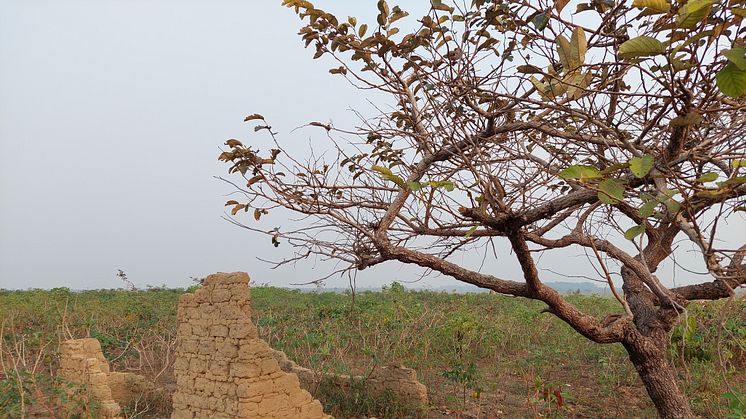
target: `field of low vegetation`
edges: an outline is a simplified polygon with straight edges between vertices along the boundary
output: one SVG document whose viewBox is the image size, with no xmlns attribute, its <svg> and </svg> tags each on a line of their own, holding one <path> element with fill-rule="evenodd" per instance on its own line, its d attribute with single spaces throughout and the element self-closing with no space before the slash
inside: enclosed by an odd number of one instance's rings
<svg viewBox="0 0 746 419">
<path fill-rule="evenodd" d="M 379 292 L 363 292 L 355 295 L 328 293 L 311 293 L 267 287 L 252 288 L 253 316 L 263 338 L 299 364 L 319 371 L 364 374 L 379 366 L 395 362 L 417 369 L 419 379 L 430 389 L 430 405 L 427 411 L 413 411 L 391 399 L 373 399 L 366 394 L 364 381 L 348 394 L 316 394 L 335 417 L 625 417 L 656 417 L 654 409 L 621 345 L 596 345 L 584 339 L 562 322 L 544 312 L 542 303 L 486 293 L 466 294 L 408 290 L 396 283 Z M 113 370 L 137 372 L 154 380 L 162 390 L 146 396 L 135 405 L 124 407 L 128 417 L 168 417 L 174 381 L 172 371 L 175 344 L 177 302 L 182 290 L 154 288 L 142 291 L 117 290 L 74 292 L 64 289 L 0 292 L 0 417 L 22 417 L 46 412 L 59 417 L 95 417 L 96 406 L 75 386 L 56 378 L 59 342 L 70 338 L 97 337 Z M 693 305 L 671 336 L 673 350 L 670 354 L 695 412 L 705 417 L 739 417 L 746 402 L 746 301 L 741 299 Z M 619 311 L 618 303 L 611 298 L 576 295 L 568 298 L 583 310 L 601 318 Z"/>
</svg>

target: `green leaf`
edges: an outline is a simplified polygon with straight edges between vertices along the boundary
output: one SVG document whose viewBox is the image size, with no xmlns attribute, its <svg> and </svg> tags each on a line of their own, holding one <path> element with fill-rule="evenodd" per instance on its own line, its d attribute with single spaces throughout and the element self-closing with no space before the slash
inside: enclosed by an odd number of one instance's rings
<svg viewBox="0 0 746 419">
<path fill-rule="evenodd" d="M 633 58 L 651 56 L 663 54 L 665 51 L 665 47 L 661 42 L 654 38 L 646 36 L 638 36 L 640 37 L 633 38 L 621 44 L 619 48 L 619 56 L 623 58 Z"/>
<path fill-rule="evenodd" d="M 728 60 L 736 66 L 742 71 L 746 71 L 746 48 L 742 47 L 737 47 L 721 52 L 721 55 L 725 56 Z"/>
<path fill-rule="evenodd" d="M 679 10 L 676 22 L 677 26 L 681 28 L 691 28 L 708 16 L 710 10 L 714 0 L 690 0 L 682 7 Z"/>
<path fill-rule="evenodd" d="M 632 158 L 629 162 L 630 170 L 636 178 L 642 178 L 646 176 L 650 171 L 653 167 L 654 163 L 654 158 L 650 155 L 643 155 L 645 156 Z"/>
<path fill-rule="evenodd" d="M 746 95 L 746 71 L 739 70 L 738 66 L 733 63 L 728 63 L 716 76 L 716 83 L 721 92 L 726 95 L 735 98 Z"/>
<path fill-rule="evenodd" d="M 606 175 L 611 174 L 619 170 L 625 169 L 629 167 L 629 163 L 615 163 L 615 164 L 608 166 L 601 171 L 601 174 L 605 176 Z"/>
<path fill-rule="evenodd" d="M 474 226 L 470 228 L 464 236 L 465 238 L 469 238 L 474 232 L 477 228 L 477 226 Z"/>
<path fill-rule="evenodd" d="M 746 159 L 736 159 L 731 162 L 731 167 L 736 168 L 742 167 L 746 167 Z"/>
<path fill-rule="evenodd" d="M 645 231 L 645 226 L 643 225 L 638 225 L 628 229 L 624 234 L 625 239 L 629 240 L 633 240 L 636 237 L 644 233 Z"/>
<path fill-rule="evenodd" d="M 372 165 L 372 170 L 373 170 L 380 173 L 384 175 L 389 175 L 389 176 L 393 175 L 393 172 L 388 168 L 387 167 L 374 165 L 373 167 Z"/>
<path fill-rule="evenodd" d="M 709 198 L 709 199 L 716 198 L 729 191 L 726 189 L 706 189 L 699 191 L 695 192 L 695 196 Z M 720 185 L 720 182 L 718 182 L 718 185 Z"/>
<path fill-rule="evenodd" d="M 549 14 L 548 12 L 544 12 L 534 16 L 534 17 L 531 21 L 531 23 L 535 26 L 537 30 L 542 31 L 545 29 L 548 24 L 549 20 Z"/>
<path fill-rule="evenodd" d="M 416 192 L 417 191 L 421 190 L 422 186 L 419 182 L 412 181 L 408 181 L 407 184 L 411 190 Z"/>
<path fill-rule="evenodd" d="M 674 189 L 665 188 L 661 189 L 661 193 L 668 197 L 672 197 L 671 198 L 681 193 L 682 192 L 678 189 Z"/>
<path fill-rule="evenodd" d="M 453 182 L 449 181 L 430 181 L 429 180 L 428 185 L 434 188 L 438 188 L 443 187 L 446 191 L 450 192 L 454 190 L 455 189 L 455 185 Z"/>
<path fill-rule="evenodd" d="M 583 181 L 590 179 L 595 179 L 603 177 L 601 173 L 596 167 L 585 165 L 573 165 L 560 172 L 559 176 L 565 179 L 577 179 Z"/>
<path fill-rule="evenodd" d="M 624 186 L 619 180 L 615 179 L 607 179 L 598 184 L 599 189 L 598 196 L 599 200 L 603 203 L 612 205 L 618 203 L 622 201 L 624 197 Z"/>
<path fill-rule="evenodd" d="M 367 31 L 368 26 L 367 24 L 363 24 L 359 27 L 358 31 L 358 35 L 362 38 L 365 34 Z"/>
<path fill-rule="evenodd" d="M 392 172 L 389 168 L 381 166 L 374 165 L 371 169 L 381 174 L 383 179 L 395 183 L 398 187 L 406 188 L 407 185 L 402 178 Z"/>
<path fill-rule="evenodd" d="M 632 5 L 635 7 L 642 8 L 655 11 L 661 13 L 666 13 L 670 11 L 671 5 L 667 1 L 663 0 L 634 0 Z"/>
<path fill-rule="evenodd" d="M 402 188 L 406 188 L 406 184 L 402 178 L 396 175 L 383 175 L 383 178 L 394 183 L 398 186 Z"/>
<path fill-rule="evenodd" d="M 663 201 L 663 202 L 666 206 L 669 212 L 673 214 L 677 213 L 680 209 L 680 203 L 675 200 L 672 198 L 668 198 Z"/>
<path fill-rule="evenodd" d="M 656 208 L 659 203 L 658 202 L 654 200 L 650 200 L 650 201 L 644 203 L 639 209 L 639 213 L 641 217 L 646 218 L 652 216 L 655 211 Z"/>
<path fill-rule="evenodd" d="M 698 177 L 695 181 L 701 183 L 712 182 L 718 179 L 719 175 L 715 172 L 708 172 Z"/>
<path fill-rule="evenodd" d="M 724 187 L 736 187 L 746 183 L 746 176 L 739 176 L 737 177 L 731 178 L 726 180 L 726 181 L 718 183 L 722 189 L 723 186 Z"/>
</svg>

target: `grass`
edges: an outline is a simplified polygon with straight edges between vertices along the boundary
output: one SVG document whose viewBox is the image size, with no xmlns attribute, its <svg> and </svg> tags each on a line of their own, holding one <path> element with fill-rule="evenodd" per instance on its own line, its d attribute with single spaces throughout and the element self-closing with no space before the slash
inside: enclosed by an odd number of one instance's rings
<svg viewBox="0 0 746 419">
<path fill-rule="evenodd" d="M 310 293 L 267 287 L 252 288 L 253 316 L 263 338 L 301 365 L 323 372 L 366 374 L 376 366 L 398 361 L 417 370 L 419 379 L 429 388 L 431 402 L 427 412 L 411 412 L 392 397 L 379 401 L 366 396 L 363 382 L 346 394 L 331 394 L 320 389 L 318 396 L 335 417 L 374 415 L 379 417 L 444 416 L 479 417 L 655 417 L 655 413 L 621 345 L 598 345 L 587 341 L 558 319 L 542 312 L 542 303 L 492 294 L 456 294 L 406 290 L 396 283 L 381 292 L 358 293 L 353 304 L 350 294 Z M 157 289 L 142 291 L 95 291 L 75 293 L 65 289 L 46 291 L 0 291 L 0 317 L 2 321 L 0 385 L 10 397 L 0 398 L 0 416 L 18 417 L 20 412 L 41 409 L 40 405 L 57 403 L 52 382 L 57 366 L 57 350 L 60 340 L 89 336 L 98 338 L 114 370 L 133 371 L 153 378 L 161 387 L 173 388 L 172 367 L 178 297 L 183 290 Z M 690 305 L 688 315 L 672 334 L 671 357 L 695 411 L 704 417 L 721 417 L 741 409 L 746 378 L 746 301 L 737 300 Z M 581 309 L 601 318 L 620 309 L 614 299 L 579 295 L 567 297 Z M 129 417 L 167 417 L 169 404 L 160 401 L 129 409 Z M 95 406 L 83 402 L 67 407 L 71 415 L 86 417 Z M 18 385 L 20 376 L 26 377 L 23 385 Z"/>
</svg>

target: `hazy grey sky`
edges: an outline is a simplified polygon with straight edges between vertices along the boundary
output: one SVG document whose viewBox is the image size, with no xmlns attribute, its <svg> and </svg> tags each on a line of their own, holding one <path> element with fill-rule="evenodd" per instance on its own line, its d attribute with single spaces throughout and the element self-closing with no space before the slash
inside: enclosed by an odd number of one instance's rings
<svg viewBox="0 0 746 419">
<path fill-rule="evenodd" d="M 328 65 L 312 60 L 313 50 L 305 50 L 296 33 L 301 24 L 292 11 L 280 6 L 280 1 L 0 0 L 0 249 L 0 288 L 56 287 L 87 288 L 111 288 L 123 286 L 114 273 L 122 268 L 136 285 L 189 286 L 189 276 L 203 276 L 216 271 L 246 270 L 255 282 L 281 285 L 315 279 L 327 273 L 327 267 L 310 263 L 273 272 L 255 257 L 280 258 L 288 248 L 274 249 L 266 237 L 253 235 L 222 220 L 223 205 L 231 188 L 212 177 L 224 174 L 227 167 L 216 160 L 220 145 L 229 138 L 245 139 L 254 133 L 242 118 L 255 111 L 264 114 L 290 147 L 307 147 L 309 132 L 289 133 L 292 129 L 308 121 L 354 122 L 348 108 L 368 109 L 363 97 L 341 78 L 328 75 Z M 417 270 L 390 264 L 360 275 L 358 286 L 378 286 L 396 280 L 415 280 Z M 375 1 L 337 1 L 317 1 L 343 16 L 351 14 L 374 22 Z M 520 271 L 507 253 L 499 260 L 490 262 L 485 270 L 507 277 L 518 277 Z M 545 262 L 564 273 L 581 274 L 572 258 L 581 256 L 569 254 Z M 446 284 L 444 279 L 428 279 L 419 286 Z M 342 279 L 328 285 L 344 285 Z M 473 266 L 479 259 L 465 260 Z M 278 220 L 267 220 L 268 228 Z M 420 9 L 428 3 L 415 2 Z"/>
<path fill-rule="evenodd" d="M 0 288 L 68 286 L 74 288 L 121 287 L 114 273 L 121 267 L 136 285 L 189 285 L 189 276 L 202 276 L 215 271 L 246 270 L 255 281 L 282 284 L 318 278 L 327 271 L 309 263 L 303 275 L 292 269 L 272 272 L 254 256 L 275 257 L 281 255 L 266 241 L 221 220 L 228 187 L 212 177 L 224 174 L 227 166 L 217 161 L 218 148 L 227 138 L 250 136 L 251 128 L 242 121 L 245 115 L 261 111 L 283 135 L 309 120 L 352 120 L 347 108 L 365 106 L 361 96 L 342 79 L 328 75 L 328 67 L 310 59 L 314 51 L 305 49 L 296 33 L 301 21 L 278 1 L 84 1 L 0 0 L 0 247 Z M 375 14 L 375 2 L 362 6 L 337 1 L 335 6 L 353 10 L 349 14 Z M 390 283 L 399 270 L 389 269 L 387 277 L 377 283 Z M 305 148 L 308 138 L 305 134 L 293 139 Z"/>
</svg>

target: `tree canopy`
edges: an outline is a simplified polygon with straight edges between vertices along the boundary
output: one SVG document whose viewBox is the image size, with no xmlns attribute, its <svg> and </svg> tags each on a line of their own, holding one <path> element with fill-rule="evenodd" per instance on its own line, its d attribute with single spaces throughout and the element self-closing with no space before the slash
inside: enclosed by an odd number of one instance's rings
<svg viewBox="0 0 746 419">
<path fill-rule="evenodd" d="M 723 225 L 745 209 L 746 178 L 746 2 L 704 0 L 560 1 L 432 1 L 430 12 L 406 27 L 407 11 L 379 0 L 377 22 L 361 23 L 353 16 L 343 19 L 301 0 L 284 0 L 305 23 L 299 32 L 306 45 L 315 47 L 315 58 L 330 56 L 340 64 L 329 70 L 359 88 L 388 94 L 394 105 L 362 120 L 354 129 L 310 121 L 334 146 L 336 154 L 299 160 L 287 151 L 265 117 L 256 113 L 245 118 L 274 142 L 268 151 L 253 139 L 250 146 L 231 138 L 221 156 L 247 183 L 234 183 L 247 199 L 227 201 L 233 215 L 250 210 L 256 220 L 278 207 L 309 216 L 313 225 L 292 231 L 252 229 L 270 235 L 276 247 L 283 240 L 298 248 L 297 259 L 313 254 L 348 262 L 346 269 L 362 269 L 388 261 L 414 264 L 496 292 L 545 301 L 548 310 L 588 338 L 599 343 L 622 342 L 662 417 L 691 417 L 691 410 L 666 360 L 667 336 L 691 300 L 729 298 L 746 280 L 743 261 L 746 243 L 722 242 Z M 620 303 L 620 314 L 602 320 L 587 316 L 544 283 L 537 267 L 537 255 L 569 247 L 588 253 L 600 279 L 606 280 Z M 522 279 L 471 270 L 452 262 L 454 253 L 488 246 L 496 240 L 507 240 L 523 272 Z M 709 273 L 695 285 L 668 287 L 655 271 L 672 253 L 675 240 L 691 240 Z M 623 286 L 618 290 L 611 277 L 619 272 Z"/>
</svg>

